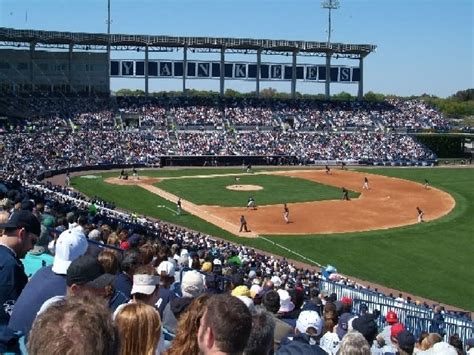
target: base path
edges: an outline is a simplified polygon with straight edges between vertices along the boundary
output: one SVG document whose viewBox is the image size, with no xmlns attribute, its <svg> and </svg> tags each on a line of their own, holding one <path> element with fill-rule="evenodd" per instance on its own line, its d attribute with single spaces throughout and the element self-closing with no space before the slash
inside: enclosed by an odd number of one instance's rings
<svg viewBox="0 0 474 355">
<path fill-rule="evenodd" d="M 333 170 L 331 175 L 326 174 L 324 170 L 293 170 L 289 171 L 261 172 L 256 174 L 280 175 L 301 178 L 336 187 L 343 187 L 361 193 L 359 197 L 349 201 L 335 200 L 294 203 L 288 203 L 290 224 L 285 223 L 283 216 L 283 205 L 258 206 L 256 210 L 248 209 L 244 206 L 240 207 L 228 207 L 197 205 L 182 199 L 183 209 L 236 235 L 255 238 L 258 234 L 283 235 L 341 233 L 393 228 L 417 223 L 417 214 L 416 207 L 420 207 L 425 213 L 424 217 L 426 221 L 437 219 L 449 213 L 455 207 L 455 201 L 449 194 L 432 187 L 426 190 L 422 184 L 402 179 L 351 171 Z M 141 176 L 140 180 L 129 180 L 125 181 L 114 178 L 105 179 L 107 183 L 135 184 L 172 202 L 176 202 L 178 197 L 150 184 L 163 180 Z M 251 233 L 238 233 L 240 215 L 245 215 Z M 370 190 L 362 189 L 364 177 L 368 177 Z M 211 174 L 201 178 L 213 178 Z"/>
</svg>

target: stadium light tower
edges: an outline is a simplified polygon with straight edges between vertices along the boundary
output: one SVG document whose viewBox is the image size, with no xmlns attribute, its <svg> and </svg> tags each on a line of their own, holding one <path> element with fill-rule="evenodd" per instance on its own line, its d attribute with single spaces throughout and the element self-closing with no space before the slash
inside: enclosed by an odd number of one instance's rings
<svg viewBox="0 0 474 355">
<path fill-rule="evenodd" d="M 110 66 L 111 56 L 111 44 L 110 37 L 111 17 L 111 3 L 110 5 L 111 0 L 108 0 L 108 11 L 107 16 L 108 14 L 107 21 L 107 70 L 108 86 L 109 96 L 111 92 Z"/>
<path fill-rule="evenodd" d="M 323 0 L 321 4 L 322 8 L 327 9 L 328 9 L 328 40 L 327 38 L 328 45 L 331 41 L 331 31 L 332 33 L 331 24 L 331 10 L 339 9 L 340 5 L 340 4 L 339 0 Z"/>
</svg>

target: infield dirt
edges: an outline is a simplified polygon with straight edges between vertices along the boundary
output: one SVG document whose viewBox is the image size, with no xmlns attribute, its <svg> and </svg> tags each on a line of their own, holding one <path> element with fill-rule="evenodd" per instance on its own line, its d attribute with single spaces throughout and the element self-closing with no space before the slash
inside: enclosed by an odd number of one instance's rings
<svg viewBox="0 0 474 355">
<path fill-rule="evenodd" d="M 317 201 L 298 203 L 288 203 L 290 223 L 285 223 L 283 216 L 283 205 L 258 206 L 256 210 L 248 209 L 244 206 L 240 207 L 230 207 L 198 205 L 182 199 L 183 209 L 234 234 L 245 237 L 255 237 L 261 234 L 275 235 L 280 234 L 288 235 L 341 233 L 393 228 L 417 223 L 417 214 L 416 207 L 420 207 L 424 212 L 425 221 L 437 219 L 449 213 L 455 207 L 455 200 L 447 193 L 435 188 L 425 189 L 422 184 L 396 178 L 351 171 L 333 170 L 330 176 L 322 170 L 292 170 L 260 173 L 302 178 L 332 186 L 349 189 L 360 193 L 359 197 L 349 201 L 339 200 Z M 117 184 L 137 185 L 170 201 L 176 202 L 178 197 L 151 184 L 167 178 L 151 178 L 143 176 L 138 179 L 121 180 L 117 178 L 108 178 L 105 182 Z M 238 234 L 240 215 L 245 215 L 248 225 L 253 232 Z M 362 189 L 365 176 L 369 181 L 369 190 Z M 213 178 L 212 174 L 204 178 Z"/>
</svg>

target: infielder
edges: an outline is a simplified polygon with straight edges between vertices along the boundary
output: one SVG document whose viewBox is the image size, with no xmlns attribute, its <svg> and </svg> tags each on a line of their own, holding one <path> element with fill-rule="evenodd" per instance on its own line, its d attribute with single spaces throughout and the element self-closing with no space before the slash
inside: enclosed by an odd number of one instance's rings
<svg viewBox="0 0 474 355">
<path fill-rule="evenodd" d="M 289 222 L 289 209 L 286 203 L 284 205 L 284 209 L 283 214 L 285 222 L 286 223 L 288 224 Z"/>
<path fill-rule="evenodd" d="M 364 178 L 363 189 L 369 190 L 369 185 L 368 178 L 366 177 Z"/>
<path fill-rule="evenodd" d="M 425 178 L 424 180 L 425 182 L 424 183 L 424 187 L 425 189 L 429 189 L 430 185 L 428 179 Z"/>
<path fill-rule="evenodd" d="M 345 189 L 345 187 L 342 187 L 342 191 L 343 195 L 342 196 L 342 200 L 346 200 L 349 201 L 350 199 L 348 195 L 348 191 L 349 190 Z"/>
<path fill-rule="evenodd" d="M 253 197 L 251 195 L 248 199 L 247 208 L 249 208 L 249 207 L 254 209 L 255 211 L 256 207 L 256 203 Z"/>
<path fill-rule="evenodd" d="M 418 223 L 420 223 L 424 222 L 423 216 L 424 218 L 424 212 L 418 207 L 416 207 L 418 215 Z"/>
</svg>

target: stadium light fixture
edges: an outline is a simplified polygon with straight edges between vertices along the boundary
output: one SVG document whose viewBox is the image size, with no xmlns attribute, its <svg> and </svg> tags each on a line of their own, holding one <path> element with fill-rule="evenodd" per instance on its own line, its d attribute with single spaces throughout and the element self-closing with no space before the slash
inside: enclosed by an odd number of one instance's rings
<svg viewBox="0 0 474 355">
<path fill-rule="evenodd" d="M 339 0 L 323 0 L 321 4 L 322 8 L 327 9 L 328 9 L 328 36 L 327 43 L 330 44 L 331 42 L 331 31 L 332 33 L 331 24 L 331 10 L 339 9 L 340 5 L 340 4 Z"/>
</svg>

